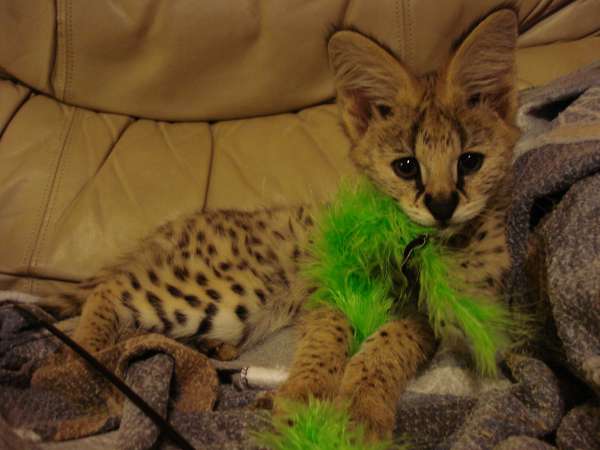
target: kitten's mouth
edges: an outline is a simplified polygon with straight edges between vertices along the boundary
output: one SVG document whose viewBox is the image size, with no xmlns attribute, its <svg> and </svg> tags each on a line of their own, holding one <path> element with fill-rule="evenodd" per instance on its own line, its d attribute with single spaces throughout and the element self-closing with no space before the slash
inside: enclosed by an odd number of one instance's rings
<svg viewBox="0 0 600 450">
<path fill-rule="evenodd" d="M 465 222 L 457 222 L 452 220 L 440 221 L 436 220 L 432 218 L 430 219 L 420 218 L 418 219 L 412 218 L 413 221 L 427 227 L 430 227 L 434 229 L 434 234 L 440 238 L 448 238 L 459 232 Z"/>
<path fill-rule="evenodd" d="M 471 219 L 470 217 L 466 220 L 456 217 L 456 214 L 447 219 L 441 220 L 435 218 L 428 212 L 423 209 L 416 207 L 403 207 L 404 212 L 406 213 L 413 222 L 426 227 L 432 227 L 440 230 L 441 231 L 451 231 L 462 226 Z"/>
<path fill-rule="evenodd" d="M 413 217 L 415 216 L 409 214 L 410 219 L 414 222 L 420 225 L 427 227 L 438 227 L 438 223 L 432 218 L 423 217 L 419 216 L 420 217 Z"/>
<path fill-rule="evenodd" d="M 440 223 L 437 227 L 440 236 L 447 236 L 445 237 L 451 236 L 460 231 L 464 223 L 462 222 L 454 222 L 450 221 L 448 222 Z"/>
</svg>

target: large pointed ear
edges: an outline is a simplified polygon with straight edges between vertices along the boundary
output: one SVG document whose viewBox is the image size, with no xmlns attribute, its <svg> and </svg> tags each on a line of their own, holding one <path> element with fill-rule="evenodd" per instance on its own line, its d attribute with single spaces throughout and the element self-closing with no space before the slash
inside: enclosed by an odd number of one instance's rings
<svg viewBox="0 0 600 450">
<path fill-rule="evenodd" d="M 483 101 L 490 106 L 504 119 L 512 122 L 516 113 L 517 101 L 517 95 L 515 79 L 515 50 L 518 31 L 517 19 L 516 15 L 512 10 L 504 9 L 491 14 L 482 21 L 466 38 L 460 45 L 449 62 L 446 74 L 447 86 L 453 97 L 459 96 L 457 100 L 465 102 L 471 107 Z"/>
<path fill-rule="evenodd" d="M 408 102 L 416 103 L 417 89 L 416 79 L 389 53 L 379 45 L 370 39 L 356 32 L 350 31 L 339 31 L 332 36 L 328 44 L 328 50 L 330 62 L 334 75 L 337 97 L 337 101 L 342 113 L 342 120 L 352 140 L 356 141 L 366 132 L 372 120 L 384 118 L 393 113 L 394 105 L 398 100 L 398 96 L 405 95 Z"/>
</svg>

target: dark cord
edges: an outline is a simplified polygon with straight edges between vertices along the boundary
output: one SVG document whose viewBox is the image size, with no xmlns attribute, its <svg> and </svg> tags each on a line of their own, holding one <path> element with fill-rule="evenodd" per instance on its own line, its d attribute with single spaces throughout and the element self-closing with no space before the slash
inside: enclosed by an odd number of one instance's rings
<svg viewBox="0 0 600 450">
<path fill-rule="evenodd" d="M 147 403 L 118 377 L 109 370 L 93 356 L 64 333 L 46 321 L 38 317 L 26 308 L 17 304 L 13 304 L 17 310 L 29 319 L 39 324 L 46 329 L 74 351 L 80 356 L 94 369 L 111 383 L 139 408 L 142 412 L 148 416 L 167 438 L 183 450 L 195 450 L 193 446 L 183 437 Z"/>
<path fill-rule="evenodd" d="M 428 235 L 422 234 L 411 241 L 405 248 L 403 255 L 403 259 L 401 267 L 401 271 L 405 278 L 407 283 L 406 292 L 407 293 L 406 298 L 413 304 L 417 304 L 418 302 L 420 286 L 418 271 L 411 264 L 411 259 L 415 251 L 426 245 L 429 239 Z"/>
</svg>

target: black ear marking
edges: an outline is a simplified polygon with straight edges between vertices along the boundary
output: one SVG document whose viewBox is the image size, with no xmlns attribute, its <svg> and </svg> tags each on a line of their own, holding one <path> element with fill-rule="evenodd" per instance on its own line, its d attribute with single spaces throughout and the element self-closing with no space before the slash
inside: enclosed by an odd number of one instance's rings
<svg viewBox="0 0 600 450">
<path fill-rule="evenodd" d="M 448 85 L 453 87 L 455 94 L 471 108 L 482 103 L 493 110 L 503 119 L 513 122 L 516 112 L 517 99 L 515 77 L 516 66 L 515 51 L 518 32 L 518 17 L 512 9 L 501 9 L 485 17 L 464 39 L 456 49 L 449 63 L 447 74 Z"/>
<path fill-rule="evenodd" d="M 330 63 L 333 72 L 338 102 L 344 112 L 343 121 L 350 138 L 355 141 L 361 138 L 368 128 L 373 116 L 384 119 L 393 112 L 388 102 L 401 96 L 408 105 L 417 106 L 421 93 L 419 82 L 390 51 L 363 34 L 352 31 L 343 30 L 334 34 L 328 42 L 328 51 Z"/>
</svg>

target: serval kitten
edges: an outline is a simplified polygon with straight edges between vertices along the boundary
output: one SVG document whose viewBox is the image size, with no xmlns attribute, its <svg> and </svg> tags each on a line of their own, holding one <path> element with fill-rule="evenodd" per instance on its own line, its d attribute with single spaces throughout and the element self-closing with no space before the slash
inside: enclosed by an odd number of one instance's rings
<svg viewBox="0 0 600 450">
<path fill-rule="evenodd" d="M 62 317 L 83 311 L 73 338 L 94 353 L 115 342 L 126 330 L 137 329 L 162 333 L 177 339 L 200 337 L 219 357 L 229 358 L 283 326 L 299 322 L 300 335 L 289 378 L 276 392 L 275 407 L 281 398 L 305 400 L 311 395 L 348 403 L 353 419 L 363 423 L 372 438 L 389 438 L 394 428 L 397 400 L 406 383 L 433 351 L 435 341 L 428 326 L 416 318 L 400 318 L 387 324 L 369 338 L 352 358 L 347 355 L 352 328 L 341 312 L 325 306 L 305 313 L 301 308 L 311 289 L 297 274 L 302 259 L 311 257 L 304 251 L 313 224 L 312 209 L 301 207 L 250 212 L 223 211 L 197 212 L 162 226 L 133 253 L 80 285 L 76 292 L 45 300 L 45 304 Z M 500 299 L 503 274 L 510 265 L 504 230 L 509 191 L 512 150 L 519 133 L 514 124 L 516 105 L 514 55 L 517 27 L 515 13 L 503 9 L 485 18 L 462 42 L 439 72 L 417 77 L 380 45 L 355 31 L 338 31 L 327 44 L 342 122 L 352 143 L 351 157 L 359 171 L 367 175 L 379 188 L 394 198 L 413 221 L 438 228 L 449 251 L 454 252 L 468 282 Z"/>
</svg>

